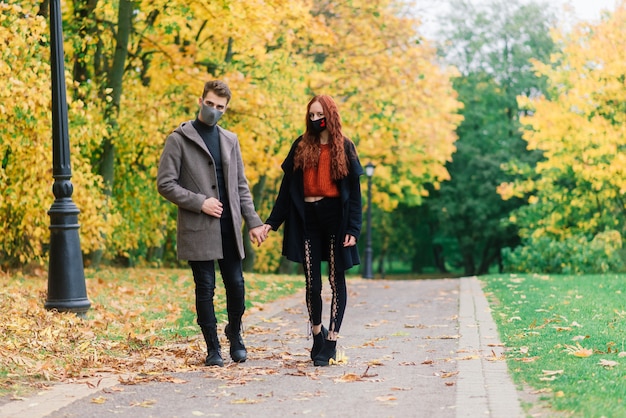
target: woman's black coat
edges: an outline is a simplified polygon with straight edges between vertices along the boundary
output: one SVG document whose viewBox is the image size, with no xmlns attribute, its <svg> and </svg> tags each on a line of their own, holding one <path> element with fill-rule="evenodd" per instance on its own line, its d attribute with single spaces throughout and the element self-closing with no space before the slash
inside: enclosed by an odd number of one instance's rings
<svg viewBox="0 0 626 418">
<path fill-rule="evenodd" d="M 293 144 L 289 153 L 281 167 L 284 173 L 279 192 L 273 209 L 266 222 L 276 231 L 284 221 L 285 224 L 282 253 L 289 260 L 300 263 L 304 262 L 304 218 L 305 214 L 304 199 L 303 173 L 302 169 L 294 170 L 294 160 L 295 150 L 303 137 L 299 137 Z M 358 242 L 362 221 L 362 213 L 360 183 L 359 178 L 363 173 L 363 169 L 358 158 L 353 141 L 344 139 L 344 147 L 349 163 L 349 172 L 347 176 L 337 181 L 342 203 L 341 226 L 337 240 L 337 253 L 341 259 L 336 260 L 337 267 L 346 270 L 360 263 L 357 246 L 343 247 L 343 240 L 346 234 L 354 236 Z"/>
</svg>

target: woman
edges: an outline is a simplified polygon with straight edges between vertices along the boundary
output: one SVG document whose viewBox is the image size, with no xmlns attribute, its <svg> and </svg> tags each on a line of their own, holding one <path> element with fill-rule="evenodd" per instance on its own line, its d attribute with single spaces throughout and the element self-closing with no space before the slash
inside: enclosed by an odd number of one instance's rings
<svg viewBox="0 0 626 418">
<path fill-rule="evenodd" d="M 312 98 L 307 107 L 305 133 L 295 140 L 287 157 L 281 166 L 284 172 L 278 196 L 273 209 L 265 225 L 265 234 L 285 223 L 282 254 L 292 261 L 303 264 L 306 281 L 306 300 L 313 339 L 311 358 L 316 366 L 328 366 L 331 358 L 336 357 L 336 343 L 346 307 L 347 297 L 345 271 L 360 262 L 356 244 L 360 234 L 362 220 L 361 197 L 359 177 L 363 172 L 354 143 L 343 135 L 340 118 L 336 104 L 330 96 L 320 95 Z M 329 329 L 322 326 L 322 290 L 321 261 L 328 261 L 329 280 L 332 292 Z"/>
</svg>

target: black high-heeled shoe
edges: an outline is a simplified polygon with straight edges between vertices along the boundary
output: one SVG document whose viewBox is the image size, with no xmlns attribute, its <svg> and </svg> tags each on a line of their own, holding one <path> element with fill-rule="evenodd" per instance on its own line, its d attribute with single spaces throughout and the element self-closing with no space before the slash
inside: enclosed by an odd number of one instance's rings
<svg viewBox="0 0 626 418">
<path fill-rule="evenodd" d="M 330 359 L 336 359 L 336 340 L 325 340 L 322 350 L 318 354 L 313 360 L 315 366 L 329 366 Z"/>
<path fill-rule="evenodd" d="M 317 335 L 313 335 L 313 345 L 311 349 L 310 356 L 312 361 L 319 354 L 322 349 L 324 345 L 324 341 L 325 341 L 328 335 L 328 331 L 322 324 L 321 331 Z"/>
</svg>

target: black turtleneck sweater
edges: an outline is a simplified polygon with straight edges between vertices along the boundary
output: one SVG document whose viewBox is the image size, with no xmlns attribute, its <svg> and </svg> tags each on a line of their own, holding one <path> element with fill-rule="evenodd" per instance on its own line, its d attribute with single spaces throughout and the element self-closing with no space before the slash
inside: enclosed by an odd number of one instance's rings
<svg viewBox="0 0 626 418">
<path fill-rule="evenodd" d="M 191 123 L 199 133 L 208 149 L 215 163 L 215 167 L 217 176 L 219 195 L 220 200 L 223 205 L 223 212 L 221 218 L 231 218 L 230 210 L 226 188 L 220 148 L 219 133 L 216 125 L 210 126 L 202 122 L 197 118 Z"/>
</svg>

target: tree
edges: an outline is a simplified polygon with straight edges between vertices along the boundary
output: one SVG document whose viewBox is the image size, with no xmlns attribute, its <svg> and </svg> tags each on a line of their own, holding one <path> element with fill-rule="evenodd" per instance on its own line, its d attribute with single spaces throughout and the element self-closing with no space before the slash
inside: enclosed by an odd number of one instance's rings
<svg viewBox="0 0 626 418">
<path fill-rule="evenodd" d="M 523 3 L 495 0 L 481 7 L 475 6 L 469 1 L 459 0 L 453 2 L 443 30 L 445 41 L 441 47 L 441 55 L 446 62 L 457 66 L 461 74 L 453 83 L 464 106 L 461 112 L 464 118 L 458 129 L 457 150 L 447 168 L 452 178 L 426 201 L 431 210 L 438 214 L 440 231 L 442 235 L 456 240 L 464 274 L 486 274 L 492 264 L 499 262 L 501 248 L 517 244 L 516 232 L 507 221 L 509 213 L 523 203 L 519 200 L 503 201 L 496 192 L 497 185 L 511 178 L 502 168 L 503 164 L 534 164 L 541 154 L 527 151 L 521 137 L 519 116 L 521 111 L 517 103 L 517 96 L 533 96 L 545 90 L 545 79 L 535 75 L 531 61 L 547 62 L 555 47 L 549 33 L 556 20 L 546 4 L 529 2 Z"/>
<path fill-rule="evenodd" d="M 568 34 L 555 34 L 556 40 L 564 45 L 562 51 L 554 56 L 549 63 L 535 62 L 534 70 L 548 79 L 549 89 L 545 95 L 521 99 L 521 104 L 528 112 L 522 121 L 526 126 L 524 137 L 529 149 L 541 151 L 543 158 L 535 167 L 515 166 L 511 167 L 519 176 L 516 181 L 506 182 L 501 185 L 499 191 L 504 198 L 522 198 L 529 204 L 512 213 L 511 218 L 520 229 L 521 236 L 528 240 L 545 238 L 560 242 L 583 235 L 588 242 L 608 231 L 618 231 L 620 239 L 624 236 L 626 201 L 626 155 L 626 72 L 623 65 L 626 60 L 626 2 L 622 1 L 612 15 L 607 15 L 596 25 L 580 24 Z"/>
<path fill-rule="evenodd" d="M 68 87 L 69 125 L 76 204 L 80 210 L 82 249 L 89 260 L 129 264 L 175 260 L 175 207 L 158 195 L 154 181 L 164 139 L 179 123 L 195 117 L 197 99 L 205 80 L 218 77 L 228 82 L 235 94 L 222 123 L 239 135 L 249 182 L 260 214 L 267 214 L 280 178 L 280 164 L 293 140 L 302 132 L 305 105 L 313 93 L 330 93 L 339 102 L 347 133 L 357 143 L 363 160 L 372 160 L 378 165 L 374 198 L 379 209 L 389 211 L 402 202 L 417 205 L 425 193 L 425 183 L 437 184 L 448 177 L 444 166 L 454 149 L 454 129 L 460 120 L 449 72 L 434 64 L 435 50 L 417 40 L 414 20 L 404 17 L 397 1 L 316 2 L 313 6 L 305 0 L 271 0 L 262 2 L 154 0 L 107 2 L 95 0 L 76 0 L 62 3 Z M 46 20 L 35 15 L 45 12 L 45 0 L 1 2 L 3 18 L 0 35 L 3 44 L 24 46 L 3 48 L 2 68 L 13 90 L 4 96 L 0 145 L 3 196 L 20 196 L 20 207 L 7 198 L 0 201 L 0 221 L 7 227 L 0 254 L 14 264 L 45 260 L 48 232 L 45 205 L 49 180 L 46 165 L 40 162 L 49 156 L 45 125 L 36 123 L 47 116 L 49 89 Z M 279 239 L 263 246 L 245 267 L 272 268 L 279 264 Z M 20 146 L 31 142 L 37 146 Z"/>
</svg>

